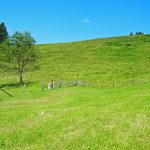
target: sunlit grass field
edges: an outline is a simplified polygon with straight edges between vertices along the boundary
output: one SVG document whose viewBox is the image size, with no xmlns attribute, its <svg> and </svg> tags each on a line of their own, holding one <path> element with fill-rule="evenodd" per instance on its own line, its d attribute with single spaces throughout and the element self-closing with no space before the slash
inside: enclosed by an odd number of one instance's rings
<svg viewBox="0 0 150 150">
<path fill-rule="evenodd" d="M 14 97 L 7 96 L 4 92 L 0 91 L 0 150 L 47 150 L 99 150 L 150 150 L 150 144 L 150 76 L 150 35 L 140 35 L 138 36 L 131 36 L 110 38 L 59 44 L 47 44 L 39 45 L 41 56 L 39 63 L 40 69 L 33 72 L 28 72 L 24 74 L 23 79 L 25 84 L 21 87 L 18 83 L 19 79 L 16 75 L 0 72 L 0 86 Z M 53 80 L 80 80 L 100 82 L 100 88 L 75 86 L 69 87 L 56 88 L 50 91 L 47 90 L 47 83 Z M 114 81 L 115 87 L 111 86 Z M 42 86 L 45 87 L 43 92 Z"/>
<path fill-rule="evenodd" d="M 27 149 L 31 150 L 38 149 L 45 150 L 43 149 L 62 150 L 85 150 L 89 149 L 94 150 L 128 150 L 150 150 L 150 93 L 150 83 L 143 83 L 145 84 L 116 88 L 101 89 L 82 87 L 75 87 L 56 89 L 48 93 L 43 97 L 29 98 L 27 97 L 23 99 L 19 97 L 6 99 L 1 99 L 0 104 L 0 149 L 22 150 Z"/>
</svg>

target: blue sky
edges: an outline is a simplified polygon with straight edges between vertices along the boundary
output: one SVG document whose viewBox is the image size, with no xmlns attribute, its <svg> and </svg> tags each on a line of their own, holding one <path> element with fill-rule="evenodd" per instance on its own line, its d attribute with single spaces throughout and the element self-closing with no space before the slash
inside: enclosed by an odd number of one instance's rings
<svg viewBox="0 0 150 150">
<path fill-rule="evenodd" d="M 30 31 L 38 43 L 54 43 L 63 42 L 84 40 L 105 37 L 110 37 L 114 36 L 127 35 L 131 32 L 141 31 L 146 33 L 150 33 L 150 0 L 1 0 L 0 15 L 0 22 L 4 22 L 7 28 L 10 35 L 17 31 Z"/>
</svg>

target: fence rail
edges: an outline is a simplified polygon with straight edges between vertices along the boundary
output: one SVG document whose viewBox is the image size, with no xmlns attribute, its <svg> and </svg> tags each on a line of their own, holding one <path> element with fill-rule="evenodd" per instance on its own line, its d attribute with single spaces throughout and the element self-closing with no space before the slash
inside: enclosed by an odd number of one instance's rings
<svg viewBox="0 0 150 150">
<path fill-rule="evenodd" d="M 53 81 L 53 87 L 50 87 L 49 89 L 48 85 L 49 83 L 44 80 L 36 82 L 32 87 L 32 84 L 28 86 L 26 83 L 30 83 L 26 81 L 24 85 L 20 86 L 20 90 L 15 93 L 14 93 L 11 91 L 13 93 L 12 95 L 6 91 L 8 91 L 10 92 L 8 87 L 4 85 L 2 90 L 2 86 L 0 86 L 0 90 L 4 93 L 12 97 L 13 94 L 14 98 L 15 97 L 17 92 L 17 95 L 21 95 L 20 94 L 23 96 L 28 95 L 36 95 L 45 94 L 46 92 L 46 91 L 60 88 L 75 87 L 75 86 L 82 87 L 98 88 L 100 89 L 109 88 L 113 88 L 124 87 L 132 85 L 132 86 L 139 85 L 150 82 L 150 80 L 132 80 L 118 81 L 112 80 L 114 81 L 109 81 L 95 80 L 91 81 L 93 80 L 53 80 L 51 82 Z"/>
<path fill-rule="evenodd" d="M 53 80 L 54 84 L 54 87 L 53 88 L 69 87 L 79 86 L 81 87 L 85 87 L 100 88 L 109 88 L 122 87 L 132 85 L 142 84 L 145 83 L 150 82 L 150 80 L 133 80 L 117 81 L 108 81 L 94 80 L 92 81 L 88 80 L 90 81 L 84 80 Z M 46 87 L 46 83 L 44 87 L 44 88 Z"/>
</svg>

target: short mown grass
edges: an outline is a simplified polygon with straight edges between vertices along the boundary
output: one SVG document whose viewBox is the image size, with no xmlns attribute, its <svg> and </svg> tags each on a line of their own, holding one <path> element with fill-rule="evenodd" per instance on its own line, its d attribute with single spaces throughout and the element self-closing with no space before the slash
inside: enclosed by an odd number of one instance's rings
<svg viewBox="0 0 150 150">
<path fill-rule="evenodd" d="M 88 149 L 95 150 L 150 150 L 150 84 L 145 83 L 144 84 L 117 88 L 100 89 L 83 87 L 74 87 L 57 89 L 51 92 L 46 91 L 44 96 L 31 97 L 25 96 L 24 98 L 19 96 L 15 98 L 7 98 L 1 97 L 0 106 L 0 149 L 4 150 L 7 149 L 14 150 L 18 149 L 25 150 L 27 149 L 32 150 L 43 149 L 58 150 L 86 150 Z"/>
</svg>

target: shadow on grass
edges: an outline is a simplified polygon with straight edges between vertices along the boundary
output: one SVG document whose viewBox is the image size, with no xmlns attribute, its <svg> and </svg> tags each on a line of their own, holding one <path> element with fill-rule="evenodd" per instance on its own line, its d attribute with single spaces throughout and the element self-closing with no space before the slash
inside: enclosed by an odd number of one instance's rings
<svg viewBox="0 0 150 150">
<path fill-rule="evenodd" d="M 20 87 L 21 86 L 20 83 L 8 83 L 6 84 L 0 84 L 0 88 L 11 87 Z M 24 82 L 22 86 L 27 85 L 31 85 L 35 82 L 29 82 L 25 84 L 24 85 Z"/>
</svg>

